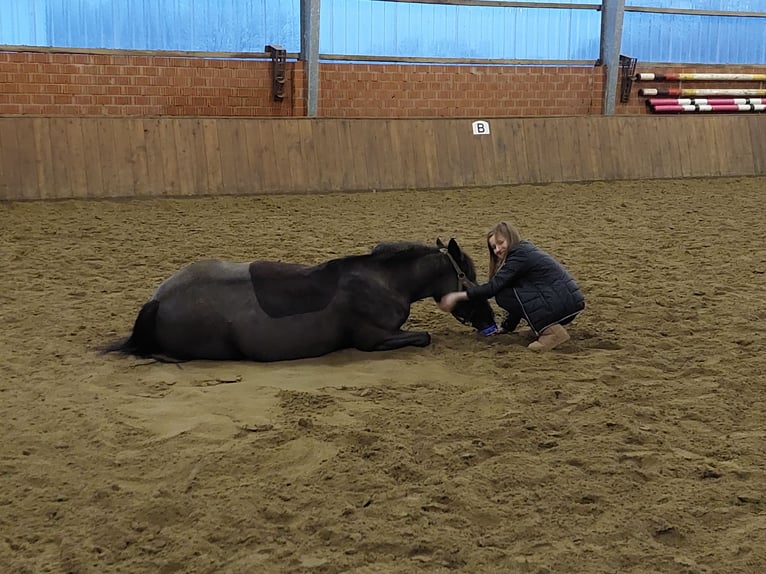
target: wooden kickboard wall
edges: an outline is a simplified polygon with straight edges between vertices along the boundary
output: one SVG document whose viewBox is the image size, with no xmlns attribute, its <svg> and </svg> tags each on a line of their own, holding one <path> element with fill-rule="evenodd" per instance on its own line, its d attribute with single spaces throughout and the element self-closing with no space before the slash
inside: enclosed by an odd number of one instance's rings
<svg viewBox="0 0 766 574">
<path fill-rule="evenodd" d="M 766 115 L 730 115 L 513 118 L 488 118 L 489 134 L 474 135 L 471 119 L 292 119 L 0 117 L 0 200 L 290 193 L 408 189 L 433 189 L 565 181 L 766 175 Z"/>
</svg>

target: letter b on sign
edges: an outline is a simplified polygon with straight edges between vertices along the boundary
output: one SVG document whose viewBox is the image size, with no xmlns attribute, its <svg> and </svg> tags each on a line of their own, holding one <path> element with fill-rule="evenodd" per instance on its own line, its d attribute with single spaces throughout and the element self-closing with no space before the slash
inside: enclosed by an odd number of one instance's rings
<svg viewBox="0 0 766 574">
<path fill-rule="evenodd" d="M 490 135 L 490 127 L 488 121 L 479 120 L 481 121 L 473 121 L 472 126 L 473 135 Z"/>
</svg>

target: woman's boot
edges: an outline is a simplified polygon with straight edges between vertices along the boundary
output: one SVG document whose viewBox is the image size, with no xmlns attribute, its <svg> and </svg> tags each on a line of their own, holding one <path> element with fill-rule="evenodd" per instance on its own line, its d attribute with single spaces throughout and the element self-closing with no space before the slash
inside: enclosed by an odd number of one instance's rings
<svg viewBox="0 0 766 574">
<path fill-rule="evenodd" d="M 517 332 L 518 335 L 523 338 L 530 341 L 533 341 L 538 337 L 534 330 L 530 327 L 521 327 Z"/>
<path fill-rule="evenodd" d="M 537 341 L 532 342 L 528 345 L 528 349 L 539 352 L 549 351 L 569 340 L 570 336 L 565 328 L 561 324 L 556 324 L 548 327 L 542 331 Z"/>
</svg>

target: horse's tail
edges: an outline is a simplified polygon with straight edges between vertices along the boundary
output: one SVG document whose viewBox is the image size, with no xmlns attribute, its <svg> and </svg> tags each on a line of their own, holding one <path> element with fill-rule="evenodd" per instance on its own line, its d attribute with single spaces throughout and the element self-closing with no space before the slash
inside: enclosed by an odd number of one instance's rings
<svg viewBox="0 0 766 574">
<path fill-rule="evenodd" d="M 140 357 L 150 357 L 154 358 L 155 354 L 161 353 L 162 349 L 156 337 L 156 318 L 159 307 L 159 300 L 153 299 L 143 305 L 139 312 L 130 336 L 113 342 L 99 349 L 103 353 L 117 352 L 126 355 L 132 355 Z"/>
</svg>

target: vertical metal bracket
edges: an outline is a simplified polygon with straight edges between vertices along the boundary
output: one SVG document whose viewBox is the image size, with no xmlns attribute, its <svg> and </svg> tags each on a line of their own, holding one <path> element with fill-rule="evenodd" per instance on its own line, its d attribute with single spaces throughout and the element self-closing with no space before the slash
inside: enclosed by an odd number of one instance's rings
<svg viewBox="0 0 766 574">
<path fill-rule="evenodd" d="M 286 59 L 286 50 L 279 45 L 265 45 L 265 51 L 271 54 L 272 88 L 273 99 L 278 102 L 284 100 L 284 90 L 286 79 L 285 67 Z"/>
<path fill-rule="evenodd" d="M 620 103 L 628 103 L 635 76 L 635 70 L 637 62 L 637 58 L 631 58 L 626 56 L 620 55 L 619 60 L 621 80 Z"/>
</svg>

